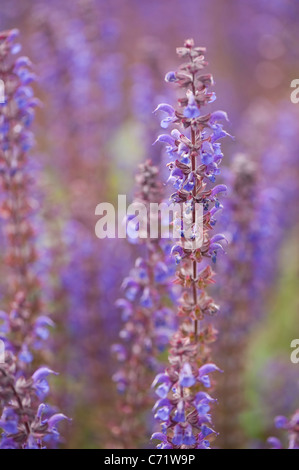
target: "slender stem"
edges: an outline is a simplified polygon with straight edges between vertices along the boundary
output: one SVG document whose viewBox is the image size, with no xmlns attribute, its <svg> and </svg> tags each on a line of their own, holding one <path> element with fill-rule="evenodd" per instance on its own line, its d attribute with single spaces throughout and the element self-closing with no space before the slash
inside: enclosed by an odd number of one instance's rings
<svg viewBox="0 0 299 470">
<path fill-rule="evenodd" d="M 193 281 L 193 296 L 194 306 L 198 305 L 197 304 L 197 290 L 196 286 L 197 272 L 197 263 L 195 259 L 192 263 L 192 267 L 193 275 L 192 273 Z M 196 180 L 192 193 L 193 197 L 192 220 L 193 224 L 197 223 L 196 222 L 196 202 L 197 184 Z M 196 154 L 193 150 L 191 158 L 191 166 L 192 172 L 196 172 Z M 198 337 L 199 325 L 199 321 L 195 319 L 194 322 L 194 331 L 195 341 L 197 341 Z M 191 126 L 191 142 L 194 147 L 196 143 L 196 132 Z M 196 74 L 192 73 L 192 92 L 195 96 L 196 91 L 195 84 L 195 75 Z M 191 56 L 191 62 L 193 62 L 193 58 Z"/>
<path fill-rule="evenodd" d="M 193 298 L 194 304 L 196 307 L 197 303 L 197 290 L 196 286 L 197 272 L 197 263 L 195 259 L 193 262 L 192 260 L 192 269 L 193 285 L 192 283 L 193 289 Z M 197 184 L 196 181 L 192 192 L 193 196 L 192 219 L 193 224 L 197 223 L 196 222 L 196 205 L 195 207 L 196 201 Z M 196 170 L 196 153 L 192 151 L 191 160 L 191 168 L 193 172 Z M 198 320 L 194 320 L 194 333 L 195 339 L 197 342 L 198 332 Z M 191 127 L 191 137 L 192 145 L 194 146 L 196 142 L 196 133 Z"/>
</svg>

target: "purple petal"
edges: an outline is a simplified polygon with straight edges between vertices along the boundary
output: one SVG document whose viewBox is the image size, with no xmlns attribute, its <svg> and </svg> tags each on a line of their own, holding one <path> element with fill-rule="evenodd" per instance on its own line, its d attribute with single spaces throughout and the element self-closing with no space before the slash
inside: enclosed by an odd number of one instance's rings
<svg viewBox="0 0 299 470">
<path fill-rule="evenodd" d="M 196 118 L 196 117 L 200 116 L 200 112 L 197 106 L 195 105 L 188 105 L 185 109 L 183 113 L 185 117 L 189 118 L 190 119 Z"/>
<path fill-rule="evenodd" d="M 15 29 L 10 30 L 8 37 L 7 37 L 9 41 L 13 41 L 15 39 L 19 36 L 19 30 L 15 28 Z"/>
<path fill-rule="evenodd" d="M 60 421 L 65 419 L 69 421 L 71 421 L 72 420 L 63 414 L 61 413 L 57 413 L 59 414 L 55 414 L 49 418 L 48 423 L 48 427 L 50 430 L 54 428 Z"/>
<path fill-rule="evenodd" d="M 162 134 L 160 135 L 159 135 L 153 145 L 157 142 L 163 142 L 168 144 L 172 146 L 175 142 L 175 140 L 174 138 L 167 134 Z"/>
<path fill-rule="evenodd" d="M 162 120 L 160 124 L 163 129 L 169 128 L 168 127 L 169 125 L 174 122 L 175 116 L 173 115 L 174 116 L 169 116 L 163 119 Z"/>
<path fill-rule="evenodd" d="M 217 185 L 212 189 L 211 196 L 215 196 L 217 194 L 221 192 L 226 192 L 227 190 L 227 186 L 223 184 L 218 184 L 220 185 Z"/>
<path fill-rule="evenodd" d="M 168 72 L 165 76 L 165 81 L 168 82 L 175 82 L 176 80 L 176 76 L 174 71 L 172 71 Z"/>
<path fill-rule="evenodd" d="M 202 391 L 201 391 L 196 394 L 196 401 L 199 402 L 203 400 L 207 401 L 208 402 L 214 402 L 217 400 L 213 398 L 207 393 Z"/>
<path fill-rule="evenodd" d="M 170 105 L 165 103 L 162 103 L 157 106 L 157 107 L 153 112 L 161 111 L 165 112 L 171 116 L 175 114 L 175 112 L 174 108 Z"/>
<path fill-rule="evenodd" d="M 286 428 L 288 424 L 288 419 L 284 416 L 277 416 L 275 419 L 275 424 L 276 428 Z"/>
<path fill-rule="evenodd" d="M 3 311 L 0 311 L 0 320 L 6 320 L 8 317 L 7 313 Z"/>
<path fill-rule="evenodd" d="M 32 65 L 32 64 L 29 58 L 25 56 L 24 56 L 17 58 L 17 59 L 15 63 L 14 68 L 23 67 L 23 66 L 28 67 Z"/>
<path fill-rule="evenodd" d="M 156 439 L 157 439 L 163 442 L 163 443 L 167 443 L 167 436 L 164 434 L 160 432 L 156 432 L 152 434 L 151 439 L 151 440 Z"/>
<path fill-rule="evenodd" d="M 42 418 L 41 417 L 47 406 L 48 405 L 46 405 L 43 403 L 41 403 L 38 408 L 37 415 L 38 418 Z"/>
<path fill-rule="evenodd" d="M 155 390 L 156 395 L 157 395 L 161 398 L 166 398 L 169 392 L 171 385 L 170 383 L 162 383 L 162 384 L 158 386 Z"/>
<path fill-rule="evenodd" d="M 203 376 L 215 371 L 224 372 L 220 370 L 215 364 L 211 363 L 208 363 L 199 368 L 199 375 L 202 376 Z"/>
<path fill-rule="evenodd" d="M 59 374 L 46 367 L 42 367 L 38 369 L 32 376 L 33 381 L 36 382 L 43 380 L 49 375 L 52 374 L 57 375 Z"/>
<path fill-rule="evenodd" d="M 227 121 L 228 121 L 228 117 L 226 112 L 220 110 L 212 113 L 210 119 L 210 123 L 215 123 L 216 121 L 223 120 L 223 119 Z"/>
<path fill-rule="evenodd" d="M 228 242 L 228 241 L 226 237 L 224 237 L 226 236 L 222 234 L 218 234 L 214 236 L 213 236 L 210 241 L 212 243 L 214 243 L 222 240 L 226 241 L 227 244 Z"/>
<path fill-rule="evenodd" d="M 183 252 L 183 248 L 179 245 L 174 245 L 171 250 L 171 254 L 176 253 L 180 253 L 178 254 L 182 255 L 184 251 Z"/>
<path fill-rule="evenodd" d="M 282 449 L 282 445 L 279 439 L 275 437 L 269 437 L 267 440 L 267 442 L 271 445 L 273 449 Z"/>
<path fill-rule="evenodd" d="M 209 247 L 209 252 L 216 251 L 220 250 L 221 252 L 225 253 L 225 251 L 221 244 L 217 243 L 211 243 Z"/>
<path fill-rule="evenodd" d="M 171 134 L 174 138 L 176 140 L 180 139 L 181 134 L 179 130 L 177 129 L 173 129 L 171 132 Z"/>
<path fill-rule="evenodd" d="M 215 434 L 216 434 L 215 430 L 212 429 L 205 425 L 202 425 L 201 430 L 203 437 L 207 437 L 209 435 L 214 433 Z"/>
<path fill-rule="evenodd" d="M 37 319 L 36 324 L 37 325 L 45 325 L 53 327 L 55 326 L 55 323 L 47 316 L 41 316 Z"/>
<path fill-rule="evenodd" d="M 157 375 L 152 384 L 152 387 L 154 387 L 159 383 L 169 383 L 170 381 L 170 379 L 168 375 L 163 373 L 161 373 Z"/>
</svg>

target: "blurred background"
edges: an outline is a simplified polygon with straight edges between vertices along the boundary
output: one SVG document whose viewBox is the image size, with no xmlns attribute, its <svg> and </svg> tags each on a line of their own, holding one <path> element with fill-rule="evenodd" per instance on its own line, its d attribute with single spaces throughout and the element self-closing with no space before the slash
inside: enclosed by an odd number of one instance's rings
<svg viewBox="0 0 299 470">
<path fill-rule="evenodd" d="M 94 234 L 96 205 L 102 201 L 116 202 L 118 194 L 127 194 L 128 201 L 134 196 L 134 177 L 138 164 L 149 158 L 160 167 L 163 182 L 167 179 L 164 168 L 168 161 L 158 145 L 152 145 L 160 131 L 158 118 L 151 113 L 161 101 L 174 104 L 176 88 L 164 81 L 165 72 L 176 69 L 178 62 L 174 49 L 193 36 L 196 45 L 207 47 L 208 70 L 215 78 L 216 108 L 226 110 L 230 118 L 226 129 L 235 139 L 226 139 L 221 179 L 229 183 L 230 189 L 219 224 L 231 241 L 226 258 L 218 260 L 216 296 L 224 312 L 215 323 L 220 332 L 216 353 L 219 364 L 228 374 L 214 394 L 223 402 L 215 410 L 216 429 L 223 432 L 216 445 L 220 447 L 264 447 L 267 437 L 275 432 L 272 421 L 277 414 L 291 414 L 299 405 L 298 384 L 299 366 L 290 362 L 290 341 L 299 336 L 298 308 L 299 232 L 299 106 L 290 102 L 291 81 L 299 77 L 299 3 L 289 0 L 253 0 L 249 2 L 210 0 L 63 0 L 1 0 L 0 30 L 19 28 L 23 54 L 32 60 L 37 78 L 34 91 L 41 102 L 34 125 L 36 140 L 33 156 L 37 166 L 37 183 L 40 189 L 43 225 L 40 241 L 42 272 L 47 278 L 45 293 L 48 309 L 57 324 L 51 335 L 52 351 L 47 359 L 52 368 L 60 372 L 51 401 L 73 419 L 73 424 L 64 428 L 62 446 L 69 448 L 111 448 L 119 445 L 108 424 L 116 419 L 116 390 L 111 378 L 117 367 L 109 349 L 118 338 L 121 322 L 115 302 L 119 296 L 122 281 L 132 266 L 138 249 L 124 240 L 98 240 Z"/>
</svg>

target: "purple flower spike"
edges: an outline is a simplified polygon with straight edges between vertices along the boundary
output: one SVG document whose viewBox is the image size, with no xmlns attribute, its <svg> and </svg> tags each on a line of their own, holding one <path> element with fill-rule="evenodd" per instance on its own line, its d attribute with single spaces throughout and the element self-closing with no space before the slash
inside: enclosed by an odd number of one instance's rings
<svg viewBox="0 0 299 470">
<path fill-rule="evenodd" d="M 164 375 L 165 381 L 156 390 L 157 395 L 168 400 L 172 407 L 170 413 L 162 407 L 161 402 L 157 401 L 158 411 L 155 416 L 160 422 L 163 432 L 167 437 L 167 443 L 163 437 L 157 448 L 210 448 L 210 434 L 217 434 L 205 424 L 212 422 L 210 410 L 215 400 L 203 390 L 211 386 L 209 374 L 220 369 L 213 363 L 206 363 L 210 355 L 209 342 L 216 339 L 212 328 L 206 318 L 217 313 L 220 308 L 208 294 L 208 285 L 214 282 L 210 263 L 216 261 L 217 253 L 224 250 L 222 242 L 227 243 L 226 236 L 212 232 L 216 222 L 215 214 L 222 208 L 217 196 L 228 189 L 224 184 L 213 185 L 219 175 L 223 155 L 220 144 L 217 140 L 228 135 L 218 121 L 227 119 L 227 115 L 223 110 L 205 114 L 203 110 L 206 105 L 212 103 L 217 97 L 208 90 L 214 82 L 211 74 L 203 74 L 202 70 L 207 64 L 204 56 L 205 48 L 195 47 L 193 39 L 187 39 L 183 47 L 177 49 L 177 53 L 184 61 L 175 73 L 166 75 L 167 81 L 175 81 L 181 90 L 177 111 L 165 103 L 156 108 L 167 113 L 168 117 L 160 124 L 166 128 L 171 122 L 175 126 L 170 135 L 171 140 L 163 134 L 157 138 L 167 144 L 165 151 L 173 160 L 167 166 L 170 172 L 169 182 L 174 185 L 175 191 L 169 198 L 170 202 L 180 204 L 181 212 L 177 211 L 172 224 L 178 235 L 171 251 L 178 265 L 175 282 L 183 291 L 179 301 L 179 329 L 170 342 L 169 364 Z M 202 204 L 204 216 L 197 220 L 196 203 Z"/>
<path fill-rule="evenodd" d="M 165 349 L 176 326 L 176 320 L 168 302 L 176 297 L 176 292 L 172 282 L 174 263 L 170 253 L 170 247 L 169 240 L 162 239 L 148 239 L 137 239 L 137 243 L 141 245 L 143 256 L 138 258 L 122 285 L 127 299 L 118 301 L 117 305 L 121 308 L 123 324 L 120 334 L 122 343 L 112 349 L 119 363 L 119 369 L 112 379 L 116 382 L 119 394 L 118 401 L 118 427 L 123 430 L 119 438 L 125 448 L 134 448 L 146 432 L 146 423 L 142 417 L 146 410 L 150 411 L 148 390 L 152 384 L 158 399 L 153 409 L 155 419 L 159 421 L 169 421 L 172 405 L 167 398 L 172 383 L 168 373 L 161 374 L 158 358 Z M 136 194 L 136 200 L 144 204 L 148 210 L 151 203 L 163 203 L 163 188 L 159 178 L 159 170 L 150 161 L 146 161 L 140 168 L 136 176 L 137 189 Z M 156 141 L 166 143 L 166 151 L 171 153 L 171 147 L 175 147 L 175 138 L 169 135 L 161 134 Z M 173 114 L 173 108 L 162 104 L 156 109 Z M 170 445 L 166 438 L 162 445 L 164 449 Z M 122 410 L 131 410 L 128 414 Z M 135 425 L 137 418 L 140 425 Z"/>
<path fill-rule="evenodd" d="M 36 173 L 36 164 L 28 153 L 34 143 L 34 136 L 30 129 L 34 119 L 35 108 L 40 103 L 34 96 L 34 90 L 28 85 L 36 79 L 30 60 L 25 57 L 13 57 L 21 51 L 21 45 L 15 42 L 18 30 L 0 32 L 0 71 L 5 93 L 4 100 L 0 107 L 1 160 L 0 181 L 0 212 L 6 211 L 5 220 L 1 218 L 1 239 L 6 252 L 3 258 L 9 272 L 6 296 L 2 299 L 10 309 L 6 316 L 0 312 L 1 341 L 5 343 L 5 356 L 3 361 L 0 353 L 0 406 L 2 413 L 0 420 L 0 448 L 31 449 L 43 449 L 46 441 L 52 448 L 58 443 L 58 433 L 50 430 L 41 419 L 44 406 L 41 402 L 49 392 L 49 386 L 46 379 L 49 374 L 57 374 L 47 367 L 41 367 L 34 372 L 33 366 L 38 360 L 41 350 L 47 354 L 49 345 L 45 342 L 49 335 L 49 328 L 55 325 L 41 310 L 44 303 L 43 292 L 51 293 L 43 276 L 47 270 L 50 254 L 47 248 L 43 246 L 40 235 L 45 233 L 42 225 L 44 218 L 37 213 L 41 202 L 35 185 Z"/>
</svg>

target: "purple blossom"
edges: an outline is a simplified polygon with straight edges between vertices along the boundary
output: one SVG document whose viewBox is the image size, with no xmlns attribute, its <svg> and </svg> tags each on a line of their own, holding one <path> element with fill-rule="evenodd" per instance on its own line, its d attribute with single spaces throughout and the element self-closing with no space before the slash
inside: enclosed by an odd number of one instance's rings
<svg viewBox="0 0 299 470">
<path fill-rule="evenodd" d="M 173 107 L 171 105 L 164 103 L 162 103 L 157 106 L 157 108 L 153 112 L 162 111 L 169 115 L 161 121 L 161 127 L 164 128 L 168 128 L 168 126 L 176 121 L 175 111 Z"/>
<path fill-rule="evenodd" d="M 299 449 L 299 411 L 297 410 L 289 420 L 283 416 L 277 416 L 275 419 L 275 426 L 279 429 L 283 429 L 287 431 L 288 439 L 288 449 Z M 279 439 L 275 437 L 268 438 L 268 442 L 272 447 L 274 449 L 282 449 L 283 447 Z"/>
</svg>

